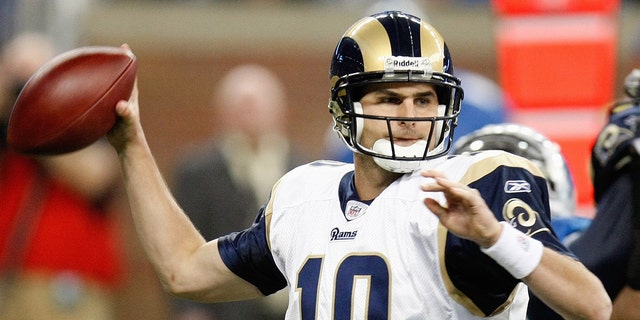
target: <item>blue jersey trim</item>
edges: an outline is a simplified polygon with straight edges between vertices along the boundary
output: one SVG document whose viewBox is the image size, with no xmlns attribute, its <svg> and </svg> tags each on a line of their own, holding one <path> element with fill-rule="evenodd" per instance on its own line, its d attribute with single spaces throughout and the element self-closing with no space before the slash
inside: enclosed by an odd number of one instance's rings
<svg viewBox="0 0 640 320">
<path fill-rule="evenodd" d="M 267 295 L 274 293 L 286 287 L 287 285 L 286 279 L 277 267 L 267 242 L 264 207 L 260 211 L 253 225 L 248 229 L 218 238 L 218 248 L 222 259 L 226 266 L 235 274 L 254 285 L 260 290 L 262 294 Z"/>
<path fill-rule="evenodd" d="M 507 221 L 521 231 L 542 242 L 545 246 L 568 256 L 575 257 L 556 237 L 550 224 L 548 199 L 546 181 L 542 178 L 521 167 L 498 166 L 493 170 L 485 173 L 469 184 L 470 187 L 479 190 L 483 198 L 496 217 L 500 221 Z M 477 307 L 486 315 L 491 315 L 501 311 L 513 290 L 520 281 L 516 279 L 492 259 L 480 251 L 479 246 L 474 242 L 460 238 L 451 233 L 447 232 L 444 256 L 445 265 L 450 279 L 456 288 L 470 298 Z M 507 203 L 521 203 L 522 208 L 514 208 L 518 212 L 524 213 L 528 222 L 535 221 L 532 225 L 525 228 L 517 223 L 517 217 L 511 218 L 505 216 L 505 210 L 513 209 Z M 516 192 L 501 191 L 510 187 L 509 181 L 521 182 L 521 188 Z"/>
</svg>

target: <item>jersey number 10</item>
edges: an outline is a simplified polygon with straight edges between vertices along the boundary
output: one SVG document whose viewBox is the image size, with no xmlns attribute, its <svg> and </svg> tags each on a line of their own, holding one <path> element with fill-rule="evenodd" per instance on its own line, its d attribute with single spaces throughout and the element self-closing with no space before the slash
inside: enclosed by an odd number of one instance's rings
<svg viewBox="0 0 640 320">
<path fill-rule="evenodd" d="M 333 320 L 351 320 L 356 307 L 354 301 L 356 284 L 362 280 L 368 282 L 366 302 L 363 311 L 366 319 L 384 320 L 389 318 L 390 272 L 385 259 L 376 255 L 351 255 L 342 260 L 337 269 L 334 283 Z M 316 320 L 319 281 L 323 257 L 315 257 L 308 259 L 299 272 L 297 286 L 300 295 L 301 307 L 301 320 Z"/>
</svg>

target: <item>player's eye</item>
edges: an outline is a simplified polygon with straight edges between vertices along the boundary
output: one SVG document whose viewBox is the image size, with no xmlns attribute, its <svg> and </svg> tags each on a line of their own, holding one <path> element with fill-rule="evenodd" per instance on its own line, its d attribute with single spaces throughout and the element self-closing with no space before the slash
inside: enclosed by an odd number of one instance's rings
<svg viewBox="0 0 640 320">
<path fill-rule="evenodd" d="M 416 105 L 424 106 L 428 106 L 434 103 L 433 99 L 431 98 L 417 98 L 415 102 Z"/>
<path fill-rule="evenodd" d="M 391 104 L 400 104 L 402 103 L 402 99 L 396 96 L 384 96 L 379 99 L 380 103 Z"/>
</svg>

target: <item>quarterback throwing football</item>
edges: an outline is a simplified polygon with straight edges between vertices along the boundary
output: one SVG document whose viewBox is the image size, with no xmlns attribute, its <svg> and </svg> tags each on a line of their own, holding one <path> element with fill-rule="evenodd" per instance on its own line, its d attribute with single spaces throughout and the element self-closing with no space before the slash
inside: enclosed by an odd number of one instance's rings
<svg viewBox="0 0 640 320">
<path fill-rule="evenodd" d="M 143 246 L 167 291 L 182 297 L 209 302 L 257 298 L 288 287 L 288 319 L 525 319 L 529 288 L 556 312 L 570 319 L 608 319 L 612 305 L 602 285 L 562 244 L 551 231 L 546 180 L 530 161 L 501 151 L 489 151 L 465 156 L 445 157 L 450 148 L 463 94 L 460 82 L 454 75 L 450 52 L 438 31 L 419 17 L 396 11 L 378 13 L 360 20 L 347 30 L 336 47 L 330 68 L 331 86 L 329 107 L 338 135 L 354 152 L 354 164 L 320 161 L 301 166 L 284 175 L 274 187 L 269 201 L 261 208 L 252 227 L 206 243 L 174 200 L 156 166 L 140 124 L 136 89 L 129 100 L 116 105 L 120 121 L 108 137 L 119 155 L 136 227 Z"/>
</svg>

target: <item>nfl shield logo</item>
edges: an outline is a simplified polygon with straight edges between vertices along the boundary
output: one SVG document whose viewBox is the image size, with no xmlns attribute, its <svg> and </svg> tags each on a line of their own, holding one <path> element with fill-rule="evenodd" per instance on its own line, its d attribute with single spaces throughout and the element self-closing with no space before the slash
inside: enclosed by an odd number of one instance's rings
<svg viewBox="0 0 640 320">
<path fill-rule="evenodd" d="M 347 204 L 347 208 L 345 214 L 346 219 L 349 221 L 356 219 L 360 217 L 365 214 L 366 210 L 369 206 L 361 202 L 351 200 Z"/>
</svg>

